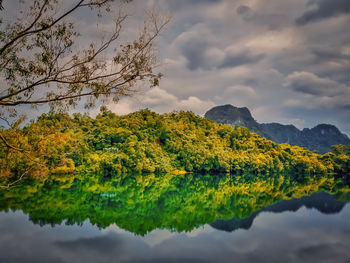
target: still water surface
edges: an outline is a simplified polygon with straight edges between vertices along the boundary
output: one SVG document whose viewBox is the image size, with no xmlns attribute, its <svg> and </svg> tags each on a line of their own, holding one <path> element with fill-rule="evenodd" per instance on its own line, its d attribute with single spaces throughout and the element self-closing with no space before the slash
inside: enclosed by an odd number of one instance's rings
<svg viewBox="0 0 350 263">
<path fill-rule="evenodd" d="M 73 179 L 47 182 L 39 186 L 35 184 L 28 184 L 11 192 L 0 193 L 0 262 L 211 262 L 350 262 L 350 220 L 349 191 L 348 187 L 328 179 L 316 180 L 301 183 L 279 178 L 251 182 L 229 178 L 216 178 L 192 176 L 159 178 L 154 176 L 111 183 L 98 181 L 90 185 L 92 179 Z"/>
</svg>

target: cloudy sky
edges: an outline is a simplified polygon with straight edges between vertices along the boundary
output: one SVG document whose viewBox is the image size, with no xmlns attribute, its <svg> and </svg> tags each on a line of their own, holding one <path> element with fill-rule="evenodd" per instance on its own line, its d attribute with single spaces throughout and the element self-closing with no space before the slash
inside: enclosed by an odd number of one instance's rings
<svg viewBox="0 0 350 263">
<path fill-rule="evenodd" d="M 170 11 L 173 17 L 171 23 L 161 37 L 159 44 L 159 49 L 165 75 L 159 87 L 142 93 L 134 98 L 123 99 L 118 105 L 109 106 L 116 112 L 125 113 L 141 108 L 147 107 L 159 112 L 166 112 L 175 109 L 191 110 L 199 114 L 203 114 L 214 105 L 231 104 L 237 106 L 248 106 L 256 120 L 260 122 L 272 122 L 291 123 L 300 128 L 311 127 L 319 123 L 331 123 L 336 125 L 344 132 L 350 135 L 350 32 L 350 0 L 175 0 L 152 0 L 150 1 L 135 1 L 137 5 L 147 2 L 146 6 L 159 5 L 163 10 Z"/>
<path fill-rule="evenodd" d="M 146 107 L 161 113 L 176 110 L 190 110 L 202 115 L 214 105 L 230 104 L 241 107 L 246 106 L 251 110 L 254 117 L 258 122 L 269 122 L 292 123 L 299 128 L 312 127 L 319 123 L 332 123 L 350 136 L 350 124 L 349 120 L 350 106 L 350 0 L 134 0 L 129 8 L 134 12 L 134 21 L 141 21 L 143 10 L 155 6 L 172 14 L 172 20 L 159 39 L 158 48 L 164 76 L 159 87 L 142 91 L 133 97 L 123 99 L 117 104 L 109 104 L 109 108 L 120 115 Z M 79 13 L 77 21 L 89 21 L 89 16 Z"/>
</svg>

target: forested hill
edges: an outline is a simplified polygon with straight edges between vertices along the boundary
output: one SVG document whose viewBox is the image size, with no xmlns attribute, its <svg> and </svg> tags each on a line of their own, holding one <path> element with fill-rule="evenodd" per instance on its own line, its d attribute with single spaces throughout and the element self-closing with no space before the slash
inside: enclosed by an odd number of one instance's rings
<svg viewBox="0 0 350 263">
<path fill-rule="evenodd" d="M 2 131 L 9 143 L 26 151 L 18 151 L 9 149 L 4 145 L 0 145 L 0 170 L 2 180 L 11 180 L 25 173 L 32 176 L 41 177 L 48 176 L 53 173 L 68 173 L 77 172 L 111 177 L 126 173 L 143 173 L 186 172 L 243 174 L 268 176 L 274 173 L 288 173 L 300 179 L 306 176 L 332 174 L 343 174 L 349 172 L 350 155 L 350 146 L 338 146 L 334 148 L 334 152 L 320 155 L 303 148 L 286 144 L 278 144 L 263 138 L 243 127 L 232 128 L 228 125 L 221 125 L 196 115 L 191 112 L 176 112 L 160 115 L 148 110 L 142 110 L 123 116 L 119 116 L 109 111 L 104 111 L 94 119 L 86 115 L 76 114 L 72 117 L 64 114 L 44 114 L 36 121 L 21 129 Z"/>
<path fill-rule="evenodd" d="M 228 124 L 234 127 L 237 125 L 247 127 L 251 131 L 255 132 L 261 136 L 278 143 L 288 143 L 290 144 L 308 148 L 310 150 L 316 150 L 322 154 L 331 151 L 331 146 L 339 144 L 350 145 L 350 140 L 346 135 L 341 133 L 338 128 L 333 125 L 327 124 L 320 124 L 310 129 L 306 128 L 301 130 L 292 125 L 285 125 L 278 123 L 258 123 L 252 116 L 248 108 L 244 107 L 240 108 L 230 105 L 223 105 L 221 106 L 216 106 L 205 113 L 206 118 L 222 124 Z"/>
</svg>

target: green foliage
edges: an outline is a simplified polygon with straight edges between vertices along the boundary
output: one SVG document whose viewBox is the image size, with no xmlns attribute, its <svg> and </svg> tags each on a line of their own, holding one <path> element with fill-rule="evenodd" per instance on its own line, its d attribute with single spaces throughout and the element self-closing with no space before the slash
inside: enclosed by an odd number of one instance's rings
<svg viewBox="0 0 350 263">
<path fill-rule="evenodd" d="M 190 231 L 204 224 L 213 222 L 217 219 L 245 218 L 264 207 L 282 200 L 306 196 L 321 190 L 331 193 L 337 193 L 338 198 L 342 200 L 348 198 L 349 188 L 340 181 L 334 179 L 334 177 L 306 178 L 303 183 L 296 182 L 292 177 L 275 174 L 266 179 L 262 179 L 247 175 L 243 176 L 231 176 L 226 174 L 216 175 L 182 174 L 165 174 L 161 175 L 149 174 L 126 174 L 103 180 L 99 176 L 83 174 L 70 175 L 60 174 L 54 174 L 46 182 L 28 181 L 10 191 L 0 192 L 0 211 L 20 210 L 29 215 L 30 220 L 37 224 L 44 225 L 49 224 L 54 225 L 64 223 L 68 225 L 81 224 L 88 219 L 92 224 L 102 228 L 115 224 L 124 229 L 139 235 L 144 235 L 156 228 L 167 229 L 174 231 Z"/>
<path fill-rule="evenodd" d="M 44 114 L 35 122 L 31 123 L 23 129 L 11 130 L 4 130 L 7 138 L 19 138 L 23 141 L 21 147 L 31 152 L 39 153 L 35 157 L 39 163 L 44 164 L 44 168 L 49 172 L 62 174 L 76 171 L 97 175 L 103 178 L 112 178 L 127 173 L 154 173 L 158 174 L 177 171 L 203 173 L 226 173 L 266 178 L 275 173 L 290 174 L 297 180 L 301 182 L 311 176 L 323 176 L 329 174 L 334 174 L 348 178 L 350 158 L 349 146 L 334 146 L 334 152 L 321 155 L 300 147 L 283 144 L 279 145 L 250 132 L 247 128 L 239 127 L 233 128 L 227 125 L 220 125 L 189 112 L 176 112 L 160 115 L 146 109 L 123 116 L 118 116 L 105 109 L 94 119 L 86 115 L 76 114 L 72 118 L 64 114 Z M 44 169 L 25 157 L 24 153 L 12 150 L 0 144 L 1 175 L 3 180 L 16 179 L 25 171 L 29 175 L 36 176 Z"/>
</svg>

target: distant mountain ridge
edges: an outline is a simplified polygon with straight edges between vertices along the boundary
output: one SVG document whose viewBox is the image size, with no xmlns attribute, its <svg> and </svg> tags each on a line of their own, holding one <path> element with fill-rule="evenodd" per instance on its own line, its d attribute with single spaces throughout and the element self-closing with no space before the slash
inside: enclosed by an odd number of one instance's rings
<svg viewBox="0 0 350 263">
<path fill-rule="evenodd" d="M 213 227 L 219 230 L 230 232 L 240 229 L 245 229 L 247 230 L 251 228 L 253 224 L 255 219 L 259 214 L 264 212 L 281 213 L 286 211 L 290 211 L 294 212 L 299 210 L 301 207 L 305 207 L 308 209 L 315 209 L 323 214 L 334 214 L 338 213 L 343 209 L 347 202 L 336 200 L 333 195 L 325 192 L 319 192 L 313 194 L 309 196 L 304 196 L 300 198 L 295 198 L 288 200 L 282 200 L 274 204 L 265 207 L 259 210 L 252 213 L 249 217 L 238 219 L 234 217 L 228 220 L 219 219 L 210 224 Z"/>
<path fill-rule="evenodd" d="M 349 145 L 350 143 L 348 136 L 340 132 L 336 126 L 329 124 L 320 124 L 311 129 L 307 128 L 300 130 L 293 125 L 285 125 L 278 123 L 263 123 L 261 124 L 256 121 L 251 114 L 248 108 L 244 107 L 240 108 L 228 104 L 214 107 L 205 113 L 205 118 L 209 119 L 221 124 L 228 124 L 234 127 L 237 125 L 246 127 L 251 131 L 256 133 L 272 141 L 279 143 L 287 143 L 307 148 L 311 150 L 316 150 L 322 154 L 331 151 L 331 146 L 333 145 L 340 144 Z"/>
</svg>

